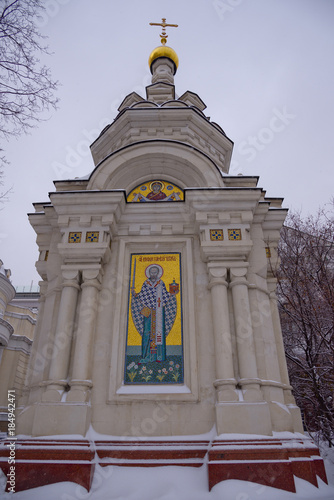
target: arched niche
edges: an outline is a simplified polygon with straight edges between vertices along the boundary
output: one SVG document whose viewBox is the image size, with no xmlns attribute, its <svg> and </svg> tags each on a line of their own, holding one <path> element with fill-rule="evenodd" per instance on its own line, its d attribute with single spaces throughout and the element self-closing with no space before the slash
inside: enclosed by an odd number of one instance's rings
<svg viewBox="0 0 334 500">
<path fill-rule="evenodd" d="M 217 165 L 206 155 L 193 147 L 186 144 L 173 141 L 153 140 L 130 145 L 111 154 L 100 163 L 91 174 L 87 188 L 89 190 L 124 189 L 128 192 L 140 183 L 155 178 L 162 178 L 178 185 L 183 188 L 188 187 L 224 187 L 223 177 Z"/>
</svg>

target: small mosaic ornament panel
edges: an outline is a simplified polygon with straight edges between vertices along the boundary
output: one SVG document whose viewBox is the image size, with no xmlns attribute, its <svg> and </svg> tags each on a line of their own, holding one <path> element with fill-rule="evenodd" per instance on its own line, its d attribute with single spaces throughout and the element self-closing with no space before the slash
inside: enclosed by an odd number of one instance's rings
<svg viewBox="0 0 334 500">
<path fill-rule="evenodd" d="M 99 238 L 99 231 L 91 231 L 86 233 L 86 242 L 98 242 Z"/>
<path fill-rule="evenodd" d="M 223 230 L 221 229 L 210 229 L 210 240 L 213 241 L 221 241 L 224 239 L 223 236 Z"/>
<path fill-rule="evenodd" d="M 139 185 L 130 192 L 127 197 L 127 202 L 138 202 L 142 203 L 149 202 L 165 202 L 184 201 L 184 193 L 182 189 L 176 185 L 169 182 L 156 179 L 147 182 Z"/>
<path fill-rule="evenodd" d="M 241 229 L 228 229 L 228 239 L 231 240 L 241 240 L 242 238 L 241 233 Z"/>
<path fill-rule="evenodd" d="M 69 232 L 68 242 L 71 243 L 80 243 L 81 241 L 82 232 Z"/>
</svg>

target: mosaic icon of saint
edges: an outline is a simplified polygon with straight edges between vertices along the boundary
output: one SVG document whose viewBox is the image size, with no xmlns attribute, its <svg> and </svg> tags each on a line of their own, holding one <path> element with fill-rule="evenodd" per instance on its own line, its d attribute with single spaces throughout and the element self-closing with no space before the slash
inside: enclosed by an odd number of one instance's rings
<svg viewBox="0 0 334 500">
<path fill-rule="evenodd" d="M 167 291 L 165 283 L 161 278 L 163 274 L 163 268 L 157 264 L 151 264 L 146 268 L 145 272 L 147 279 L 143 284 L 139 293 L 135 292 L 134 285 L 131 289 L 132 298 L 131 307 L 132 317 L 136 328 L 142 338 L 142 350 L 140 363 L 145 363 L 155 361 L 161 362 L 166 360 L 166 338 L 171 330 L 175 320 L 177 309 L 176 293 L 178 293 L 178 289 L 170 285 L 170 292 Z"/>
</svg>

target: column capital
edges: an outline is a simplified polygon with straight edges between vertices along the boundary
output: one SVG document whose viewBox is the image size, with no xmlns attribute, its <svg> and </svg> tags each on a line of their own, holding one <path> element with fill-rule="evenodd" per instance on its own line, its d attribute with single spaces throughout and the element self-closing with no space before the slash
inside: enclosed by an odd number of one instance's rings
<svg viewBox="0 0 334 500">
<path fill-rule="evenodd" d="M 208 272 L 209 278 L 209 283 L 208 287 L 210 290 L 213 286 L 220 285 L 228 286 L 227 277 L 227 272 L 228 272 L 227 268 L 219 263 L 215 263 L 209 262 L 207 265 Z"/>
<path fill-rule="evenodd" d="M 243 267 L 231 267 L 230 270 L 230 278 L 231 282 L 230 283 L 230 287 L 232 287 L 236 285 L 248 285 L 248 282 L 246 277 L 247 275 L 247 266 Z"/>
<path fill-rule="evenodd" d="M 66 266 L 62 266 L 61 272 L 63 280 L 70 281 L 79 281 L 79 270 L 77 269 L 73 269 L 69 268 Z"/>
<path fill-rule="evenodd" d="M 230 270 L 231 279 L 235 279 L 241 277 L 245 277 L 247 273 L 247 267 L 249 267 L 245 265 L 244 267 L 231 267 Z"/>
<path fill-rule="evenodd" d="M 81 288 L 92 286 L 100 290 L 101 286 L 102 277 L 103 273 L 101 268 L 95 268 L 91 269 L 87 269 L 83 270 L 82 275 L 82 281 Z"/>
<path fill-rule="evenodd" d="M 68 287 L 72 287 L 78 289 L 76 290 L 80 290 L 80 286 L 79 284 L 80 278 L 80 274 L 78 270 L 74 270 L 62 269 L 62 276 L 63 280 L 61 286 L 63 288 Z"/>
</svg>

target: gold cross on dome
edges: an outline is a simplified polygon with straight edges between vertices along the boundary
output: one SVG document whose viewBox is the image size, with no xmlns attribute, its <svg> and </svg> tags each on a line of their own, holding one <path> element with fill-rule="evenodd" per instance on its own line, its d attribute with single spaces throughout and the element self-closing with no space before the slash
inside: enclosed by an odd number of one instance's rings
<svg viewBox="0 0 334 500">
<path fill-rule="evenodd" d="M 178 27 L 178 25 L 176 24 L 170 24 L 166 23 L 166 18 L 162 18 L 162 23 L 148 23 L 152 26 L 161 26 L 162 28 L 162 33 L 160 36 L 162 45 L 165 45 L 167 41 L 168 36 L 166 33 L 166 27 Z"/>
</svg>

